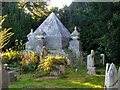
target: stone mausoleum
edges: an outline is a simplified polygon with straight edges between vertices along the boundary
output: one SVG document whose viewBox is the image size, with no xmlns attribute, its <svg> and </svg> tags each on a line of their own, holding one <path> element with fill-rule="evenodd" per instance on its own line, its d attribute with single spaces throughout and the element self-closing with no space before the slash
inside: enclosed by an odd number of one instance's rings
<svg viewBox="0 0 120 90">
<path fill-rule="evenodd" d="M 67 55 L 67 53 L 65 53 L 64 48 L 70 49 L 70 50 L 76 54 L 76 56 L 80 56 L 79 45 L 79 41 L 76 39 L 80 38 L 78 37 L 79 33 L 77 31 L 76 26 L 75 29 L 71 35 L 70 33 L 67 29 L 61 22 L 53 12 L 52 12 L 39 27 L 33 32 L 32 28 L 31 31 L 27 36 L 28 40 L 26 43 L 26 49 L 27 53 L 29 51 L 33 51 L 37 53 L 38 54 L 40 54 L 40 52 L 43 46 L 44 46 L 49 49 L 51 53 L 55 54 L 58 53 L 62 55 Z M 71 38 L 72 40 L 69 39 Z"/>
</svg>

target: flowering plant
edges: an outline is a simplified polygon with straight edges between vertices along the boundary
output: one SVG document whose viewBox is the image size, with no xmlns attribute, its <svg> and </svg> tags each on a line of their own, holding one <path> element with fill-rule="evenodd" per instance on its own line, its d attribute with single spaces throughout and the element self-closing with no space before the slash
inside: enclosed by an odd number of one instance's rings
<svg viewBox="0 0 120 90">
<path fill-rule="evenodd" d="M 25 55 L 21 56 L 22 59 L 21 64 L 27 65 L 31 63 L 36 63 L 38 61 L 37 57 L 36 57 L 34 52 L 28 52 L 28 54 L 23 54 Z"/>
<path fill-rule="evenodd" d="M 22 61 L 21 62 L 21 68 L 23 72 L 31 72 L 35 70 L 36 70 L 36 69 L 38 65 L 38 59 L 34 52 L 28 52 L 28 53 L 21 56 Z"/>
<path fill-rule="evenodd" d="M 38 66 L 37 70 L 44 70 L 46 72 L 50 72 L 51 70 L 58 69 L 57 67 L 60 65 L 66 65 L 67 63 L 68 57 L 64 56 L 61 56 L 58 55 L 54 56 L 47 56 L 42 60 L 40 62 Z"/>
</svg>

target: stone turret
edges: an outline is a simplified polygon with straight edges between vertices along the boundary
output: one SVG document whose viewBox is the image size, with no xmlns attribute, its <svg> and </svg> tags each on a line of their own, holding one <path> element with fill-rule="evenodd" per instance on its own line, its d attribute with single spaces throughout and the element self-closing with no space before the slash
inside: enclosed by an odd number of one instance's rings
<svg viewBox="0 0 120 90">
<path fill-rule="evenodd" d="M 74 31 L 71 33 L 71 37 L 72 39 L 69 43 L 69 49 L 72 50 L 73 54 L 74 52 L 77 58 L 78 57 L 80 56 L 80 48 L 79 50 L 80 45 L 79 40 L 76 39 L 79 39 L 79 31 L 78 33 L 77 29 L 75 25 Z"/>
</svg>

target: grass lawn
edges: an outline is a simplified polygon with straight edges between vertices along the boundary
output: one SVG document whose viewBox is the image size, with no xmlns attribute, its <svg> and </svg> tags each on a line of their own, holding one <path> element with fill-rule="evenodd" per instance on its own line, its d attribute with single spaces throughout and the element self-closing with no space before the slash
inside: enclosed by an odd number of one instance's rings
<svg viewBox="0 0 120 90">
<path fill-rule="evenodd" d="M 97 72 L 98 71 L 100 72 L 99 76 L 98 74 L 93 75 L 89 75 L 88 76 L 87 71 L 85 68 L 81 68 L 77 70 L 79 71 L 77 73 L 74 68 L 72 68 L 68 67 L 67 69 L 66 67 L 66 75 L 62 77 L 58 78 L 51 79 L 41 80 L 36 80 L 37 77 L 38 79 L 39 73 L 35 72 L 26 74 L 18 75 L 18 81 L 14 83 L 10 83 L 9 88 L 103 88 L 104 84 L 104 77 L 105 71 L 105 67 L 100 68 L 102 67 L 97 68 Z"/>
</svg>

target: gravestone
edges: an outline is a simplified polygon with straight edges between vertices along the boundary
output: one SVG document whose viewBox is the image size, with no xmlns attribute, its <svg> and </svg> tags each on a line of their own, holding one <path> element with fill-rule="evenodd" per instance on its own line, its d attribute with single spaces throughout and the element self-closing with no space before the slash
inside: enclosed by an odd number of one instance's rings
<svg viewBox="0 0 120 90">
<path fill-rule="evenodd" d="M 118 77 L 118 90 L 120 90 L 120 68 L 119 66 Z"/>
<path fill-rule="evenodd" d="M 59 74 L 61 75 L 65 74 L 65 66 L 64 65 L 60 65 L 59 68 Z"/>
<path fill-rule="evenodd" d="M 17 80 L 17 76 L 15 75 L 15 71 L 8 71 L 8 81 L 11 82 L 16 82 Z"/>
<path fill-rule="evenodd" d="M 6 55 L 0 55 L 0 89 L 4 89 L 8 88 L 8 74 L 4 67 L 3 63 L 4 65 L 4 62 L 3 61 Z"/>
<path fill-rule="evenodd" d="M 106 87 L 107 83 L 107 77 L 108 79 L 107 75 L 109 67 L 110 64 L 108 63 L 106 63 L 106 67 L 105 74 L 105 80 L 104 87 Z"/>
<path fill-rule="evenodd" d="M 95 71 L 96 67 L 94 67 L 94 50 L 91 50 L 91 55 L 90 53 L 87 57 L 87 68 L 88 72 L 86 73 L 91 74 L 96 74 L 96 69 Z"/>
<path fill-rule="evenodd" d="M 65 73 L 65 65 L 61 65 L 57 66 L 58 70 L 54 70 L 50 72 L 50 76 L 58 76 L 66 74 Z"/>
<path fill-rule="evenodd" d="M 106 68 L 107 72 L 106 70 L 105 83 L 105 87 L 108 89 L 117 89 L 118 87 L 118 75 L 117 70 L 114 64 L 112 62 L 112 65 L 111 63 L 109 67 L 108 65 L 105 67 L 109 69 L 107 70 Z"/>
<path fill-rule="evenodd" d="M 100 62 L 104 65 L 105 65 L 105 54 L 100 54 L 101 60 L 100 58 Z"/>
</svg>

